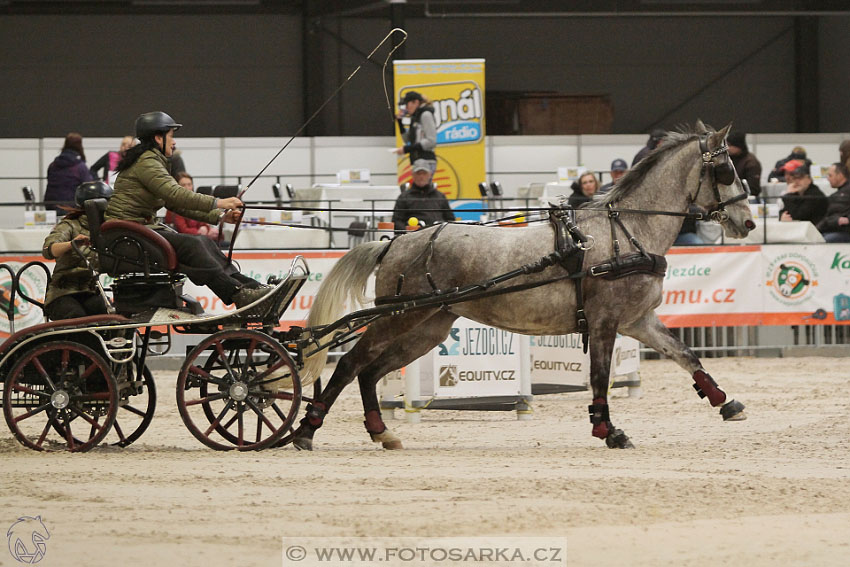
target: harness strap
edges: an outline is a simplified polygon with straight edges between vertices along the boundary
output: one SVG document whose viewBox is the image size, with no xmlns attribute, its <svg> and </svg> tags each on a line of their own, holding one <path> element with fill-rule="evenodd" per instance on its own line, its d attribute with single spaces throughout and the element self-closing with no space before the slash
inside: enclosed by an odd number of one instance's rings
<svg viewBox="0 0 850 567">
<path fill-rule="evenodd" d="M 576 302 L 576 321 L 577 331 L 582 335 L 583 349 L 587 353 L 589 343 L 589 325 L 584 308 L 582 279 L 585 274 L 581 270 L 584 260 L 585 249 L 584 245 L 588 240 L 574 221 L 575 213 L 573 209 L 553 208 L 550 212 L 549 217 L 553 227 L 555 236 L 555 252 L 561 256 L 560 264 L 575 282 Z"/>
</svg>

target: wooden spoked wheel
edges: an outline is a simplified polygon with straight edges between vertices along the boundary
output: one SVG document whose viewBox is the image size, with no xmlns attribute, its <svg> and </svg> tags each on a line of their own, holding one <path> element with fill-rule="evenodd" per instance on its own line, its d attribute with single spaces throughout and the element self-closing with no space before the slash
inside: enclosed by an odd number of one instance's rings
<svg viewBox="0 0 850 567">
<path fill-rule="evenodd" d="M 64 450 L 78 452 L 88 451 L 104 439 L 115 421 L 118 405 L 118 387 L 109 365 L 103 357 L 87 346 L 67 341 L 53 341 L 39 344 L 25 350 L 12 367 L 4 385 L 3 404 L 5 420 L 16 438 L 27 447 L 42 451 Z"/>
<path fill-rule="evenodd" d="M 155 412 L 156 400 L 156 390 L 152 374 L 148 368 L 144 366 L 142 376 L 132 376 L 136 368 L 135 363 L 126 363 L 124 371 L 130 373 L 126 376 L 119 374 L 118 382 L 120 389 L 117 416 L 111 432 L 106 440 L 109 444 L 121 447 L 126 447 L 139 439 L 149 426 Z"/>
<path fill-rule="evenodd" d="M 228 330 L 213 334 L 196 346 L 189 354 L 177 378 L 177 405 L 185 425 L 199 441 L 216 450 L 257 450 L 272 446 L 293 430 L 293 423 L 297 415 L 301 399 L 301 387 L 296 368 L 290 356 L 280 344 L 265 333 L 248 330 Z M 286 385 L 279 384 L 282 378 Z"/>
</svg>

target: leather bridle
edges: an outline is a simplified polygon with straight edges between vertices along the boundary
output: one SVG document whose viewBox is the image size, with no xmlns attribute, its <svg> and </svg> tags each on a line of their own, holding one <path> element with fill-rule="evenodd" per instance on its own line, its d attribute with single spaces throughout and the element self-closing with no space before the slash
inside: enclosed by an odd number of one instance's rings
<svg viewBox="0 0 850 567">
<path fill-rule="evenodd" d="M 715 150 L 708 150 L 708 140 L 712 133 L 700 134 L 699 142 L 702 164 L 700 175 L 700 184 L 694 199 L 695 201 L 705 179 L 710 181 L 717 203 L 707 211 L 710 219 L 715 222 L 722 223 L 728 220 L 729 216 L 725 207 L 739 201 L 745 200 L 750 196 L 746 190 L 726 200 L 723 200 L 718 187 L 718 183 L 728 186 L 733 186 L 736 177 L 736 173 L 728 152 L 728 146 L 724 143 Z M 715 162 L 715 158 L 726 153 L 726 161 L 719 164 Z"/>
</svg>

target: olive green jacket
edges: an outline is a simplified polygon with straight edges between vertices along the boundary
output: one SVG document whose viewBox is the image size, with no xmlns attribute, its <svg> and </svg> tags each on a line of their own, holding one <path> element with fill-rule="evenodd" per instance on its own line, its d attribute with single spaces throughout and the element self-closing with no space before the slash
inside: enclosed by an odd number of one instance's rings
<svg viewBox="0 0 850 567">
<path fill-rule="evenodd" d="M 189 191 L 179 185 L 169 173 L 167 159 L 158 149 L 151 149 L 143 153 L 133 165 L 119 174 L 115 182 L 113 195 L 110 199 L 103 220 L 126 220 L 148 225 L 152 228 L 156 228 L 156 213 L 162 206 L 184 217 L 217 225 L 221 213 L 215 206 L 216 199 L 211 196 Z"/>
<path fill-rule="evenodd" d="M 69 242 L 80 234 L 89 235 L 87 219 L 84 215 L 70 220 L 67 216 L 54 226 L 50 234 L 45 239 L 42 250 L 42 255 L 47 259 L 56 261 L 51 280 L 47 288 L 44 302 L 45 306 L 58 298 L 66 295 L 83 292 L 97 292 L 95 277 L 84 261 L 73 249 L 57 258 L 50 252 L 51 244 Z M 97 256 L 87 244 L 80 247 L 84 255 L 97 267 Z"/>
</svg>

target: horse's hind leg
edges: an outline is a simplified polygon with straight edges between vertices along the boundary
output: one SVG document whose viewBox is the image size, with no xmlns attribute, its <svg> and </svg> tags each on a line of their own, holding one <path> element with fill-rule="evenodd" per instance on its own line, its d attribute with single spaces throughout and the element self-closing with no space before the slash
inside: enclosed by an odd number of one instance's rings
<svg viewBox="0 0 850 567">
<path fill-rule="evenodd" d="M 427 353 L 445 339 L 457 317 L 450 313 L 441 311 L 435 314 L 422 324 L 402 336 L 388 347 L 378 358 L 361 371 L 358 377 L 365 417 L 364 426 L 374 442 L 381 442 L 384 449 L 403 449 L 401 440 L 388 429 L 382 419 L 376 388 L 377 384 L 383 376 L 414 361 Z"/>
<path fill-rule="evenodd" d="M 379 320 L 372 324 L 349 352 L 340 359 L 327 385 L 312 403 L 308 405 L 306 413 L 294 435 L 293 444 L 297 449 L 312 450 L 312 440 L 316 430 L 322 426 L 324 418 L 337 398 L 348 384 L 365 368 L 381 356 L 388 347 L 402 335 L 419 325 L 423 320 L 428 318 L 429 313 L 415 312 L 417 313 L 394 316 Z"/>
<path fill-rule="evenodd" d="M 648 312 L 643 318 L 623 328 L 619 331 L 646 344 L 662 354 L 674 360 L 677 364 L 690 373 L 694 381 L 694 387 L 701 398 L 706 396 L 713 407 L 720 407 L 720 413 L 725 421 L 737 421 L 746 419 L 743 404 L 729 397 L 703 368 L 699 359 L 691 349 L 677 338 L 663 325 L 654 312 Z"/>
</svg>

